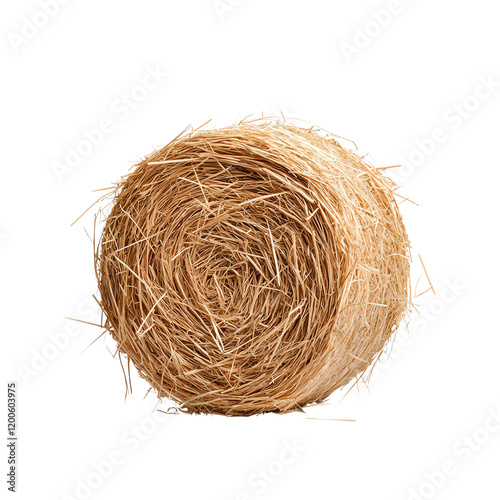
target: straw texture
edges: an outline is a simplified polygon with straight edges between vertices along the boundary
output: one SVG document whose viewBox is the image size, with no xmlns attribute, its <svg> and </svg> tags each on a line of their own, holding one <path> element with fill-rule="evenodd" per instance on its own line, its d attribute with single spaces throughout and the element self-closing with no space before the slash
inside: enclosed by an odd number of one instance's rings
<svg viewBox="0 0 500 500">
<path fill-rule="evenodd" d="M 224 129 L 200 130 L 181 135 L 137 165 L 114 189 L 112 206 L 96 252 L 95 265 L 106 325 L 117 342 L 119 351 L 127 356 L 160 397 L 172 398 L 186 411 L 236 415 L 248 415 L 271 411 L 285 412 L 320 401 L 367 369 L 399 324 L 409 304 L 409 243 L 395 198 L 393 183 L 355 154 L 343 148 L 333 137 L 289 124 L 260 122 L 245 122 Z"/>
</svg>

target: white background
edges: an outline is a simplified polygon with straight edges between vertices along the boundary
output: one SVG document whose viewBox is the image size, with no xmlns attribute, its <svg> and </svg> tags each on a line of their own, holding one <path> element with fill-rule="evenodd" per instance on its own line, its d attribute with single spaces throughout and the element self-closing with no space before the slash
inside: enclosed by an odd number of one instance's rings
<svg viewBox="0 0 500 500">
<path fill-rule="evenodd" d="M 0 99 L 2 123 L 1 239 L 2 379 L 18 381 L 18 499 L 114 498 L 258 499 L 499 499 L 500 425 L 499 365 L 498 288 L 498 218 L 500 82 L 498 11 L 493 0 L 456 1 L 406 0 L 349 1 L 221 0 L 68 1 L 51 5 L 49 17 L 35 0 L 3 2 L 0 18 L 2 70 Z M 132 370 L 133 394 L 124 401 L 125 384 L 119 361 L 111 356 L 113 341 L 103 337 L 81 353 L 100 334 L 100 329 L 63 319 L 70 316 L 97 323 L 101 320 L 89 305 L 96 290 L 90 235 L 95 207 L 73 227 L 69 225 L 100 196 L 92 190 L 108 187 L 154 147 L 162 146 L 189 125 L 199 126 L 212 117 L 212 126 L 228 125 L 247 115 L 261 113 L 300 118 L 355 141 L 377 166 L 404 165 L 391 171 L 402 187 L 400 193 L 420 204 L 401 204 L 413 248 L 413 287 L 417 294 L 428 287 L 418 255 L 422 257 L 435 289 L 414 300 L 421 312 L 398 332 L 390 359 L 376 368 L 370 384 L 336 392 L 327 403 L 301 413 L 240 418 L 154 414 L 156 398 Z M 57 176 L 70 148 L 81 147 L 86 135 L 104 121 L 111 128 L 77 165 Z M 112 470 L 96 472 L 95 464 L 118 457 Z M 149 70 L 170 75 L 145 80 L 149 90 L 139 89 Z M 127 94 L 139 98 L 126 105 Z M 6 447 L 0 461 L 7 466 Z"/>
</svg>

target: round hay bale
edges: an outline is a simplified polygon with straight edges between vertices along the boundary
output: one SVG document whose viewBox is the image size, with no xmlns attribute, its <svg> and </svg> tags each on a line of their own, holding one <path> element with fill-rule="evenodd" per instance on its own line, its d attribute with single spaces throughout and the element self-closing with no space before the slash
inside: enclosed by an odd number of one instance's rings
<svg viewBox="0 0 500 500">
<path fill-rule="evenodd" d="M 195 131 L 181 136 L 146 158 L 117 184 L 112 205 L 96 254 L 96 270 L 106 325 L 119 347 L 160 396 L 176 400 L 184 411 L 236 415 L 247 415 L 272 411 L 283 412 L 321 401 L 369 367 L 400 322 L 409 304 L 409 243 L 390 180 L 330 136 L 292 125 L 257 121 L 220 129 Z"/>
</svg>

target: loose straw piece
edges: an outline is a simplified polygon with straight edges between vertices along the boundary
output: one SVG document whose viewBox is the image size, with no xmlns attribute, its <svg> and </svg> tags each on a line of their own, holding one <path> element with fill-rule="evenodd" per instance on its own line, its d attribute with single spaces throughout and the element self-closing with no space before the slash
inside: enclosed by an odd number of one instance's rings
<svg viewBox="0 0 500 500">
<path fill-rule="evenodd" d="M 434 295 L 436 295 L 436 293 L 426 269 L 422 258 L 420 254 L 419 253 L 419 258 L 425 273 L 427 280 Z"/>
</svg>

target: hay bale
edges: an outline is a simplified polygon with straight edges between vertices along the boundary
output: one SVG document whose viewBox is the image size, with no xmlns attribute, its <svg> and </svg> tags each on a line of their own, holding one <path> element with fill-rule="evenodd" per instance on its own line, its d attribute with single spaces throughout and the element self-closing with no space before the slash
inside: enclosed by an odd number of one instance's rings
<svg viewBox="0 0 500 500">
<path fill-rule="evenodd" d="M 96 270 L 106 324 L 118 344 L 119 351 L 127 356 L 160 397 L 168 397 L 180 403 L 185 411 L 237 415 L 290 410 L 320 401 L 364 371 L 378 355 L 406 312 L 409 300 L 409 244 L 390 180 L 329 136 L 290 125 L 258 121 L 222 129 L 197 131 L 182 135 L 144 160 L 115 187 L 112 211 L 107 218 L 96 256 Z"/>
</svg>

